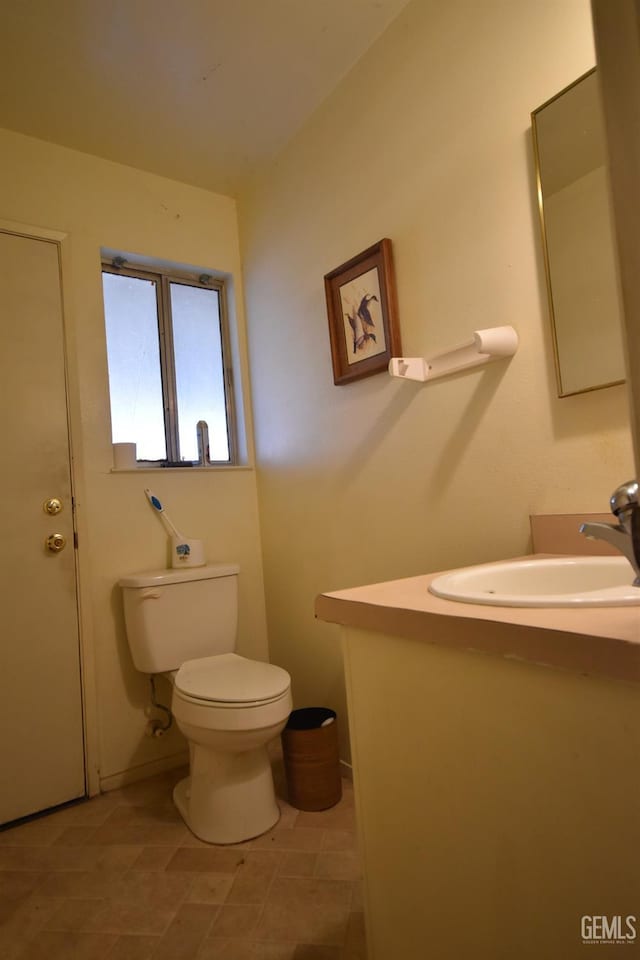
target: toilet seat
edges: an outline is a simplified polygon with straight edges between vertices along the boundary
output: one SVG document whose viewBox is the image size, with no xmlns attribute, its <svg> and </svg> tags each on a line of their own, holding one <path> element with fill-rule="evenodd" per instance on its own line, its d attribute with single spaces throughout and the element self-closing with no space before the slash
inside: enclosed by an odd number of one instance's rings
<svg viewBox="0 0 640 960">
<path fill-rule="evenodd" d="M 175 692 L 183 699 L 205 706 L 245 708 L 274 702 L 286 696 L 290 687 L 290 676 L 285 670 L 272 664 L 251 660 L 232 653 L 227 653 L 214 656 L 185 661 L 173 677 Z"/>
</svg>

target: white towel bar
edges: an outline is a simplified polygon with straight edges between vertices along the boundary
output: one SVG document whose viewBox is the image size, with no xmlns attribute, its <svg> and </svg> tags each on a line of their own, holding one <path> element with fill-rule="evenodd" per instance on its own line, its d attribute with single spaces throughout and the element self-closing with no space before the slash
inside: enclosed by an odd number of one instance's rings
<svg viewBox="0 0 640 960">
<path fill-rule="evenodd" d="M 498 359 L 514 355 L 518 346 L 518 335 L 512 326 L 501 326 L 474 331 L 473 340 L 428 358 L 391 358 L 389 365 L 389 374 L 398 378 L 426 382 Z"/>
</svg>

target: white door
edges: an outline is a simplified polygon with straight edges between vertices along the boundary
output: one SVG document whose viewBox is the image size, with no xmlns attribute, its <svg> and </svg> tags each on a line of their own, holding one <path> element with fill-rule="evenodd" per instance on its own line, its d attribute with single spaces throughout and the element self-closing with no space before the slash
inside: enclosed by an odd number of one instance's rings
<svg viewBox="0 0 640 960">
<path fill-rule="evenodd" d="M 1 500 L 0 577 L 0 824 L 84 795 L 85 791 L 83 734 L 74 535 L 58 244 L 0 231 L 0 494 Z M 59 513 L 46 513 L 46 501 L 60 501 Z"/>
</svg>

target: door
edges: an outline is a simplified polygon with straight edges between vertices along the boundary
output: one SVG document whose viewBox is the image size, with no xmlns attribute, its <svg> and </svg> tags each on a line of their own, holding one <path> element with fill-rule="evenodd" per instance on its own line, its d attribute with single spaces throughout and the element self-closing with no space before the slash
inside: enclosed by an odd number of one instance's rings
<svg viewBox="0 0 640 960">
<path fill-rule="evenodd" d="M 0 479 L 2 531 L 0 542 L 0 595 L 2 606 L 0 650 L 0 823 L 5 823 L 85 794 L 83 730 L 76 575 L 59 257 L 57 243 L 0 231 L 0 458 L 4 466 Z"/>
</svg>

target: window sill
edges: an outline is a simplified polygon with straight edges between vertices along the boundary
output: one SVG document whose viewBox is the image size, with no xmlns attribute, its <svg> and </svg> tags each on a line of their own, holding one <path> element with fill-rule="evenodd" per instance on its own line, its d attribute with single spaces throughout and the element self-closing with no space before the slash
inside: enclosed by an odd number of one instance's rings
<svg viewBox="0 0 640 960">
<path fill-rule="evenodd" d="M 187 474 L 201 474 L 204 472 L 225 472 L 254 471 L 254 465 L 236 464 L 233 465 L 217 465 L 205 466 L 177 467 L 163 468 L 165 467 L 144 467 L 121 469 L 111 468 L 109 473 L 114 474 L 160 474 L 167 475 L 178 474 L 182 475 Z"/>
</svg>

